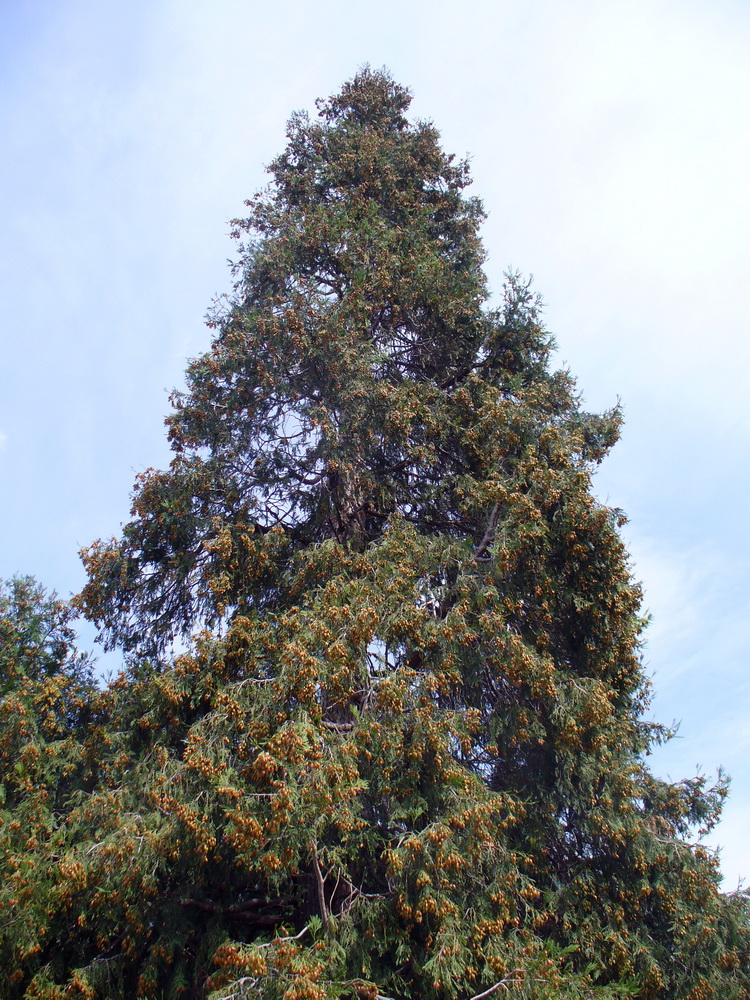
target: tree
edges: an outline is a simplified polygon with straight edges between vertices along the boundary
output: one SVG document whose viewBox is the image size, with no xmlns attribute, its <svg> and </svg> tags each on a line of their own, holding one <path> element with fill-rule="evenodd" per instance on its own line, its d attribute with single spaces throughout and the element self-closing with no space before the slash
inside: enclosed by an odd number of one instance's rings
<svg viewBox="0 0 750 1000">
<path fill-rule="evenodd" d="M 0 910 L 4 915 L 0 939 L 0 966 L 12 981 L 22 979 L 21 965 L 36 954 L 50 896 L 39 876 L 39 860 L 44 866 L 59 837 L 60 823 L 79 787 L 84 765 L 82 750 L 94 689 L 92 665 L 88 657 L 76 650 L 72 608 L 29 577 L 17 577 L 0 584 L 0 873 Z"/>
<path fill-rule="evenodd" d="M 92 665 L 88 657 L 77 650 L 71 621 L 75 614 L 70 605 L 49 593 L 31 577 L 16 577 L 6 582 L 0 581 L 0 767 L 0 804 L 18 811 L 45 788 L 48 797 L 50 778 L 58 766 L 56 749 L 84 731 L 94 687 Z"/>
<path fill-rule="evenodd" d="M 9 957 L 18 997 L 410 998 L 549 997 L 746 997 L 750 948 L 746 897 L 720 895 L 717 859 L 687 839 L 692 828 L 714 823 L 726 788 L 694 779 L 671 787 L 649 775 L 644 757 L 665 731 L 641 720 L 649 696 L 640 656 L 640 598 L 619 533 L 623 518 L 593 498 L 590 475 L 617 438 L 620 413 L 584 413 L 569 374 L 549 369 L 552 345 L 528 282 L 510 273 L 500 308 L 487 305 L 478 201 L 465 196 L 469 168 L 442 153 L 434 126 L 406 119 L 410 94 L 384 73 L 364 69 L 311 118 L 299 113 L 290 120 L 287 149 L 270 166 L 271 182 L 234 226 L 240 245 L 234 297 L 213 314 L 214 344 L 190 366 L 168 422 L 174 457 L 169 470 L 141 475 L 123 535 L 83 553 L 90 579 L 77 602 L 110 643 L 127 651 L 129 667 L 94 703 L 84 751 L 93 768 L 84 794 L 65 814 L 54 883 L 56 908 L 37 952 Z M 52 863 L 43 853 L 28 865 L 24 886 L 42 886 Z"/>
</svg>

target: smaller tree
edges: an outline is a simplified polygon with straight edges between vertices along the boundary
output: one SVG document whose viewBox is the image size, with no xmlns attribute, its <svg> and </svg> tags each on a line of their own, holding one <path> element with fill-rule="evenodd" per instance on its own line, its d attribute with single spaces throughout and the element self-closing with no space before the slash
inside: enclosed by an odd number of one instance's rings
<svg viewBox="0 0 750 1000">
<path fill-rule="evenodd" d="M 56 904 L 47 888 L 55 849 L 55 839 L 73 798 L 83 779 L 83 736 L 90 716 L 92 697 L 96 691 L 91 659 L 75 647 L 75 632 L 71 623 L 75 613 L 71 606 L 27 575 L 0 583 L 0 876 L 0 912 L 13 914 L 0 931 L 0 966 L 13 979 L 19 958 L 30 961 L 41 949 Z"/>
</svg>

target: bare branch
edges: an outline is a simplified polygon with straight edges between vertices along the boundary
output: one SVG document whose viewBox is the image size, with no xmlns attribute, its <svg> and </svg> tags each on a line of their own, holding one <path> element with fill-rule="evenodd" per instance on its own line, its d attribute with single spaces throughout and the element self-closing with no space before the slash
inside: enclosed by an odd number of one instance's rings
<svg viewBox="0 0 750 1000">
<path fill-rule="evenodd" d="M 549 980 L 541 978 L 525 978 L 506 978 L 498 982 L 483 992 L 470 998 L 470 1000 L 482 1000 L 496 991 L 501 988 L 507 991 L 510 984 L 523 984 L 527 982 L 549 982 Z"/>
<path fill-rule="evenodd" d="M 258 978 L 244 977 L 232 984 L 233 987 L 237 987 L 239 988 L 237 992 L 233 992 L 224 997 L 218 999 L 221 1000 L 239 1000 L 239 998 L 244 998 L 248 996 L 245 988 L 247 984 L 251 988 L 255 987 L 258 982 Z"/>
<path fill-rule="evenodd" d="M 253 946 L 259 949 L 271 947 L 281 942 L 286 942 L 299 940 L 301 938 L 310 930 L 310 925 L 308 924 L 297 934 L 293 936 L 287 936 L 274 938 L 272 941 L 263 943 L 258 945 Z"/>
<path fill-rule="evenodd" d="M 310 845 L 317 885 L 318 900 L 322 918 L 325 929 L 328 930 L 329 926 L 329 915 L 325 897 L 325 881 L 322 875 L 318 859 L 317 848 L 315 842 L 311 840 Z"/>
<path fill-rule="evenodd" d="M 484 553 L 494 538 L 495 525 L 499 507 L 498 503 L 495 503 L 492 509 L 486 530 L 482 539 L 474 553 L 474 560 L 479 559 Z"/>
</svg>

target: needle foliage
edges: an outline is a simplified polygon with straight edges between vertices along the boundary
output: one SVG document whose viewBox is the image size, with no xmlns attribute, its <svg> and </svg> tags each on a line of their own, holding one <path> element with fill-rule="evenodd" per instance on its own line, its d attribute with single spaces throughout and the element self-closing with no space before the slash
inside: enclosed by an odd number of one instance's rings
<svg viewBox="0 0 750 1000">
<path fill-rule="evenodd" d="M 234 225 L 239 247 L 234 295 L 212 316 L 213 345 L 190 365 L 168 422 L 174 457 L 170 468 L 138 477 L 131 519 L 119 537 L 84 551 L 89 580 L 77 602 L 108 643 L 127 652 L 127 668 L 111 684 L 62 712 L 56 705 L 79 680 L 76 670 L 9 671 L 4 677 L 0 747 L 13 809 L 2 813 L 0 964 L 9 971 L 6 997 L 46 1000 L 152 998 L 294 1000 L 477 1000 L 481 997 L 736 1000 L 749 995 L 750 939 L 746 896 L 720 894 L 718 862 L 695 838 L 715 822 L 726 789 L 693 779 L 671 786 L 650 775 L 645 757 L 665 731 L 642 720 L 649 692 L 641 661 L 642 603 L 620 535 L 622 516 L 594 499 L 590 475 L 617 439 L 620 413 L 584 413 L 571 376 L 550 366 L 552 344 L 527 281 L 510 273 L 499 306 L 489 305 L 479 234 L 482 205 L 467 195 L 468 167 L 442 152 L 434 125 L 407 119 L 410 95 L 386 73 L 364 69 L 311 116 L 292 116 L 286 149 L 270 166 L 270 183 Z M 12 609 L 3 604 L 2 636 L 15 635 Z M 24 654 L 11 638 L 6 659 L 21 664 Z"/>
</svg>

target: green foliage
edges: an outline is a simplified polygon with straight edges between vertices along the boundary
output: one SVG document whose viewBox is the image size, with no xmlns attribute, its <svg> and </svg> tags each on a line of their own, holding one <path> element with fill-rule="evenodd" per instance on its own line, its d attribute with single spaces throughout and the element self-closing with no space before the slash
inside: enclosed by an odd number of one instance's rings
<svg viewBox="0 0 750 1000">
<path fill-rule="evenodd" d="M 36 955 L 49 925 L 48 916 L 56 893 L 51 854 L 60 835 L 61 823 L 81 785 L 85 764 L 81 746 L 91 715 L 91 704 L 95 692 L 90 661 L 75 650 L 71 607 L 26 576 L 0 584 L 0 871 L 0 912 L 6 915 L 0 932 L 0 965 L 14 981 L 23 979 L 22 964 Z"/>
<path fill-rule="evenodd" d="M 234 298 L 212 320 L 216 333 L 210 351 L 192 362 L 168 423 L 175 457 L 169 469 L 140 476 L 123 536 L 83 553 L 90 579 L 77 601 L 110 643 L 128 651 L 127 668 L 110 686 L 60 714 L 63 777 L 39 776 L 23 792 L 39 804 L 27 846 L 3 813 L 4 910 L 15 914 L 0 932 L 10 998 L 257 998 L 261 1000 L 477 1000 L 481 997 L 701 1000 L 749 995 L 750 937 L 746 895 L 721 896 L 716 859 L 687 837 L 715 822 L 726 786 L 707 789 L 700 778 L 671 787 L 649 775 L 644 758 L 664 731 L 641 721 L 649 694 L 640 661 L 641 602 L 619 534 L 620 516 L 594 500 L 589 476 L 617 438 L 620 413 L 583 413 L 570 375 L 549 370 L 551 343 L 528 283 L 511 273 L 499 308 L 488 307 L 479 236 L 482 206 L 465 195 L 469 170 L 441 152 L 435 127 L 406 120 L 410 94 L 384 74 L 365 69 L 310 117 L 292 117 L 287 148 L 270 167 L 271 183 L 235 225 L 240 247 Z M 50 646 L 9 645 L 9 677 L 46 676 Z M 43 728 L 47 703 L 37 697 L 29 711 Z M 86 682 L 69 668 L 66 684 Z"/>
<path fill-rule="evenodd" d="M 0 807 L 16 810 L 16 817 L 42 798 L 65 797 L 70 745 L 83 731 L 89 714 L 93 684 L 91 663 L 74 648 L 75 635 L 70 623 L 75 612 L 65 603 L 47 592 L 31 578 L 23 577 L 0 583 L 0 768 Z"/>
</svg>

